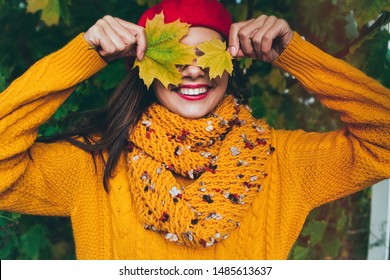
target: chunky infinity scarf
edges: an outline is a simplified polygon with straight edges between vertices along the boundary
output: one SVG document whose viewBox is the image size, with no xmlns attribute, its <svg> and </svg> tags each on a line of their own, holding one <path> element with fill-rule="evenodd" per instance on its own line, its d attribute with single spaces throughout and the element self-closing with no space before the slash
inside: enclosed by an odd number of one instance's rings
<svg viewBox="0 0 390 280">
<path fill-rule="evenodd" d="M 238 226 L 243 216 L 247 214 L 256 193 L 260 191 L 267 175 L 267 159 L 274 149 L 270 144 L 270 130 L 266 122 L 253 119 L 248 107 L 241 105 L 231 96 L 226 96 L 210 116 L 199 119 L 185 119 L 169 111 L 161 105 L 155 103 L 144 113 L 129 137 L 128 154 L 129 178 L 133 200 L 138 210 L 139 217 L 145 228 L 163 233 L 168 240 L 189 246 L 208 247 L 228 237 L 229 233 Z M 191 184 L 185 187 L 179 184 L 174 176 L 183 176 L 193 180 Z"/>
</svg>

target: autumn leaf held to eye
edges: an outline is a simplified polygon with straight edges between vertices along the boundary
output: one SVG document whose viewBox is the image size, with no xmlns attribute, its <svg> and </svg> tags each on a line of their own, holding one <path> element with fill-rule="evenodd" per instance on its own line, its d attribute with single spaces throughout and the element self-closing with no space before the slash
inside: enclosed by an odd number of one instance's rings
<svg viewBox="0 0 390 280">
<path fill-rule="evenodd" d="M 205 54 L 199 57 L 198 56 L 196 65 L 205 69 L 209 67 L 209 73 L 210 79 L 216 78 L 217 76 L 221 77 L 225 70 L 231 75 L 233 70 L 232 56 L 228 50 L 226 50 L 226 46 L 224 42 L 217 38 L 213 39 L 214 40 L 204 42 L 198 45 L 199 50 Z"/>
<path fill-rule="evenodd" d="M 193 46 L 187 46 L 178 41 L 188 33 L 189 24 L 183 23 L 178 20 L 174 22 L 166 24 L 164 22 L 164 15 L 162 13 L 156 15 L 153 19 L 146 22 L 145 30 L 147 42 L 147 49 L 144 58 L 140 61 L 136 60 L 134 67 L 139 67 L 139 74 L 148 88 L 152 83 L 154 79 L 157 79 L 167 88 L 170 83 L 176 86 L 181 82 L 181 73 L 177 70 L 176 65 L 184 65 L 191 64 L 196 57 Z"/>
</svg>

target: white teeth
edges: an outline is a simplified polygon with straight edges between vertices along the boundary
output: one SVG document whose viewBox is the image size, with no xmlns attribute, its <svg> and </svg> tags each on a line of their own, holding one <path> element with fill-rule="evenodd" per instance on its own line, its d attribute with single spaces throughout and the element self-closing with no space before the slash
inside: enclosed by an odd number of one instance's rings
<svg viewBox="0 0 390 280">
<path fill-rule="evenodd" d="M 189 95 L 193 96 L 203 94 L 207 92 L 208 88 L 206 87 L 203 87 L 199 88 L 193 88 L 195 89 L 187 88 L 180 88 L 178 89 L 178 93 L 185 95 Z"/>
</svg>

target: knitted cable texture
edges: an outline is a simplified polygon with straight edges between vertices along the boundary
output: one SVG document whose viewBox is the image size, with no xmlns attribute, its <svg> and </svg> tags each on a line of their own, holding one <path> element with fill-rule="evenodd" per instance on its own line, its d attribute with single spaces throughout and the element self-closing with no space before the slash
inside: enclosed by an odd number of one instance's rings
<svg viewBox="0 0 390 280">
<path fill-rule="evenodd" d="M 267 159 L 273 150 L 270 144 L 270 131 L 268 125 L 263 121 L 256 120 L 251 116 L 249 107 L 241 105 L 231 96 L 227 96 L 209 117 L 194 120 L 183 118 L 170 112 L 161 105 L 155 104 L 146 112 L 130 135 L 128 159 L 131 192 L 138 210 L 139 217 L 146 229 L 150 229 L 164 234 L 166 239 L 181 244 L 198 247 L 208 247 L 228 237 L 229 233 L 240 224 L 241 218 L 247 213 L 256 193 L 262 189 L 262 184 L 267 176 Z M 194 180 L 188 187 L 181 186 L 173 175 L 178 174 Z"/>
</svg>

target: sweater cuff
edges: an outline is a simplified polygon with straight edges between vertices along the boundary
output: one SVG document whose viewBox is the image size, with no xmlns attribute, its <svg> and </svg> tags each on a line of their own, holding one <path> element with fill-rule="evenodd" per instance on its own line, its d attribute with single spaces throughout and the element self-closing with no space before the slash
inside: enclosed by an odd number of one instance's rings
<svg viewBox="0 0 390 280">
<path fill-rule="evenodd" d="M 83 37 L 84 33 L 82 33 L 77 36 L 61 49 L 51 55 L 50 64 L 54 66 L 61 75 L 63 79 L 68 81 L 72 84 L 76 84 L 88 78 L 99 71 L 107 65 L 107 64 L 97 52 L 89 46 Z"/>
</svg>

